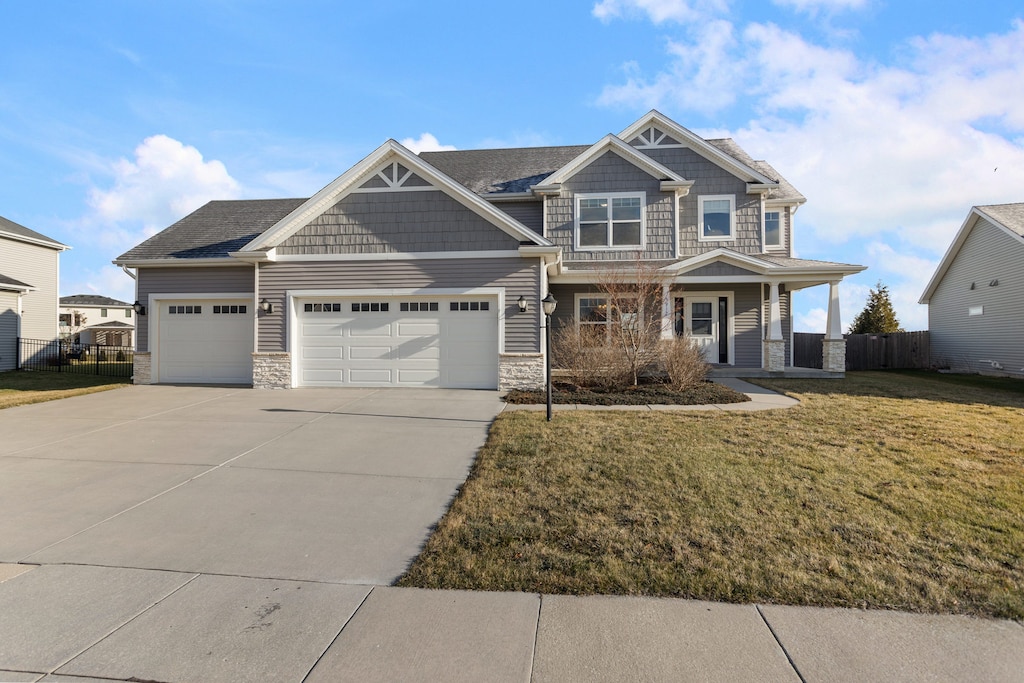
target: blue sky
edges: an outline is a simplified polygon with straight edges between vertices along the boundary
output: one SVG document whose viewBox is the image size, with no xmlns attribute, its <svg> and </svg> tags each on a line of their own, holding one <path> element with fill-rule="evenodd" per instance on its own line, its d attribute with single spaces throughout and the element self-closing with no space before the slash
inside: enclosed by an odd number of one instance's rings
<svg viewBox="0 0 1024 683">
<path fill-rule="evenodd" d="M 745 3 L 726 0 L 620 0 L 496 3 L 374 1 L 368 2 L 181 0 L 165 3 L 107 0 L 8 4 L 4 9 L 4 36 L 0 51 L 0 215 L 73 246 L 62 257 L 62 295 L 93 292 L 132 301 L 132 281 L 110 264 L 112 258 L 211 199 L 310 196 L 390 137 L 417 149 L 586 144 L 622 129 L 653 107 L 704 137 L 732 136 L 755 158 L 768 160 L 809 199 L 796 215 L 796 248 L 800 257 L 862 263 L 870 269 L 842 284 L 843 324 L 848 326 L 878 279 L 890 288 L 898 315 L 907 329 L 926 329 L 926 310 L 915 303 L 971 205 L 1024 201 L 1024 9 L 1000 0 L 975 3 L 909 0 L 775 0 Z M 824 331 L 827 287 L 798 294 L 795 310 L 797 330 Z"/>
</svg>

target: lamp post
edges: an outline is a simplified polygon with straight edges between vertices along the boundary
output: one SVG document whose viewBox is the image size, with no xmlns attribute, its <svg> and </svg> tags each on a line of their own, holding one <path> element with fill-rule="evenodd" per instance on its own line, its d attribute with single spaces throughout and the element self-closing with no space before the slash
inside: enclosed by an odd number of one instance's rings
<svg viewBox="0 0 1024 683">
<path fill-rule="evenodd" d="M 551 422 L 552 416 L 552 387 L 551 364 L 551 336 L 550 332 L 551 322 L 551 317 L 556 307 L 557 302 L 550 292 L 541 301 L 543 312 L 545 316 L 545 332 L 546 348 L 545 359 L 546 379 L 547 421 Z"/>
</svg>

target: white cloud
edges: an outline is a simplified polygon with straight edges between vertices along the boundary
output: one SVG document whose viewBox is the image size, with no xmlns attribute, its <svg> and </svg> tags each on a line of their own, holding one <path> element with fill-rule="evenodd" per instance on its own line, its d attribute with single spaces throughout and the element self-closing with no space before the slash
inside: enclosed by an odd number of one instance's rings
<svg viewBox="0 0 1024 683">
<path fill-rule="evenodd" d="M 87 270 L 83 272 L 72 272 L 69 277 L 62 277 L 61 290 L 64 296 L 75 294 L 95 294 L 109 297 L 132 303 L 135 299 L 135 282 L 119 268 L 109 265 L 102 267 L 98 270 Z"/>
<path fill-rule="evenodd" d="M 852 10 L 863 9 L 869 5 L 869 0 L 772 0 L 773 4 L 809 14 L 814 14 L 820 11 L 831 12 L 842 10 Z"/>
<path fill-rule="evenodd" d="M 414 153 L 437 151 L 451 151 L 457 148 L 454 146 L 441 144 L 434 135 L 426 132 L 421 134 L 419 138 L 405 138 L 400 141 L 400 144 L 409 149 Z"/>
<path fill-rule="evenodd" d="M 241 186 L 227 171 L 223 163 L 216 160 L 205 161 L 198 150 L 165 135 L 155 135 L 144 140 L 135 150 L 135 160 L 121 159 L 109 165 L 108 170 L 113 177 L 113 186 L 108 189 L 91 188 L 88 201 L 93 213 L 82 222 L 100 244 L 113 248 L 127 248 L 144 238 L 157 232 L 211 200 L 238 198 L 241 193 Z"/>
<path fill-rule="evenodd" d="M 594 6 L 592 12 L 595 17 L 605 22 L 618 18 L 646 14 L 651 21 L 657 24 L 667 21 L 682 23 L 696 22 L 717 14 L 725 13 L 728 9 L 728 0 L 603 0 Z"/>
</svg>

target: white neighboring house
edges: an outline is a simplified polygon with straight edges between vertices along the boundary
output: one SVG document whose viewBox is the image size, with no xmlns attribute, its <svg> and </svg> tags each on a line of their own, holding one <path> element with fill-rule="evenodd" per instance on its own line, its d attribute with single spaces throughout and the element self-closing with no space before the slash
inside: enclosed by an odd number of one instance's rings
<svg viewBox="0 0 1024 683">
<path fill-rule="evenodd" d="M 60 328 L 62 336 L 74 339 L 85 345 L 94 344 L 108 346 L 133 346 L 135 342 L 134 312 L 131 304 L 108 297 L 88 294 L 60 297 Z"/>
<path fill-rule="evenodd" d="M 1024 203 L 973 206 L 918 303 L 928 304 L 931 354 L 934 363 L 957 371 L 1024 377 L 1024 221 Z"/>
<path fill-rule="evenodd" d="M 70 247 L 0 216 L 0 372 L 17 368 L 17 338 L 23 338 L 49 341 L 58 338 L 57 320 L 59 281 L 59 254 Z"/>
</svg>

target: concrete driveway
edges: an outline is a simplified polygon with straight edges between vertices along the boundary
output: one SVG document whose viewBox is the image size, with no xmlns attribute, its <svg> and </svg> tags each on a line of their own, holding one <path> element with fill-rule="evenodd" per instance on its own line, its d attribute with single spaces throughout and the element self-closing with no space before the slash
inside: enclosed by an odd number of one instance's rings
<svg viewBox="0 0 1024 683">
<path fill-rule="evenodd" d="M 457 491 L 502 404 L 498 392 L 352 389 L 269 391 L 211 387 L 141 386 L 0 411 L 0 680 L 20 680 L 13 672 L 74 673 L 80 675 L 168 680 L 160 666 L 142 672 L 116 653 L 135 653 L 158 632 L 190 635 L 167 640 L 160 655 L 175 666 L 173 680 L 208 679 L 214 673 L 203 660 L 183 669 L 183 649 L 201 632 L 202 650 L 239 659 L 221 664 L 234 680 L 276 680 L 283 671 L 309 670 L 375 585 L 388 585 L 405 570 Z"/>
</svg>

